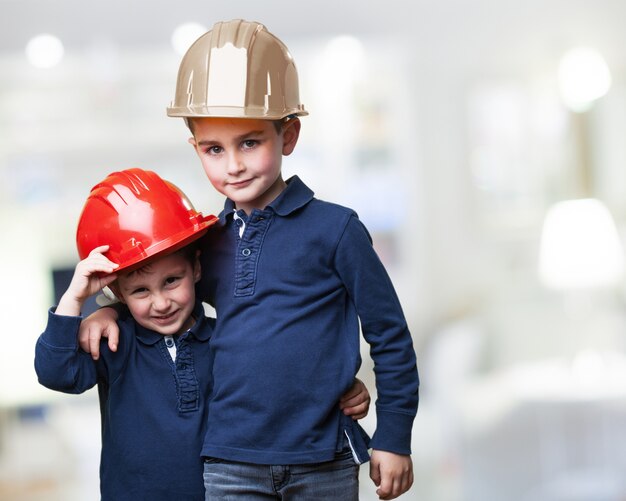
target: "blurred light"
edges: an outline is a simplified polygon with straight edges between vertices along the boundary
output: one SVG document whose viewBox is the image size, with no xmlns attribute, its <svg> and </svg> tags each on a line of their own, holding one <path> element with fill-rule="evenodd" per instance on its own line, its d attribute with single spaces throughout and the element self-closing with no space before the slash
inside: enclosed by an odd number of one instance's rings
<svg viewBox="0 0 626 501">
<path fill-rule="evenodd" d="M 33 38 L 27 43 L 25 51 L 28 59 L 31 64 L 38 68 L 51 68 L 58 64 L 62 59 L 64 55 L 64 48 L 62 42 L 55 36 L 48 34 L 42 34 Z"/>
<path fill-rule="evenodd" d="M 616 226 L 610 213 L 603 203 L 595 199 L 581 199 L 559 202 L 550 208 L 544 222 L 541 239 L 539 261 L 539 274 L 542 281 L 548 287 L 562 290 L 600 287 L 616 285 L 622 277 L 624 270 L 624 256 Z"/>
<path fill-rule="evenodd" d="M 199 23 L 190 22 L 178 26 L 174 31 L 171 37 L 171 42 L 174 49 L 179 55 L 184 55 L 189 47 L 202 35 L 207 32 L 207 28 Z"/>
<path fill-rule="evenodd" d="M 355 115 L 358 110 L 354 103 L 357 94 L 355 87 L 362 80 L 367 68 L 365 53 L 362 43 L 356 38 L 347 35 L 330 38 L 323 50 L 317 53 L 315 69 L 311 73 L 313 77 L 311 87 L 316 95 L 320 116 L 327 114 L 333 117 L 324 129 L 324 134 L 327 138 L 329 147 L 335 148 L 335 155 L 347 155 L 355 139 L 357 128 Z M 370 87 L 376 85 L 377 81 L 374 77 L 368 83 Z"/>
<path fill-rule="evenodd" d="M 355 71 L 360 72 L 363 68 L 365 60 L 365 52 L 362 43 L 355 37 L 346 35 L 342 35 L 334 38 L 329 41 L 325 49 L 325 54 L 331 71 L 346 74 L 350 74 Z"/>
<path fill-rule="evenodd" d="M 567 107 L 576 112 L 583 112 L 590 108 L 593 102 L 607 93 L 611 84 L 611 75 L 608 67 L 602 55 L 597 51 L 591 48 L 580 47 L 572 49 L 564 54 L 559 65 L 559 83 L 563 101 Z"/>
<path fill-rule="evenodd" d="M 347 35 L 341 35 L 332 39 L 328 42 L 327 49 L 331 52 L 336 53 L 344 57 L 356 57 L 360 58 L 364 54 L 362 43 L 355 37 Z"/>
<path fill-rule="evenodd" d="M 317 77 L 319 81 L 317 85 L 320 92 L 324 97 L 325 101 L 333 107 L 336 115 L 343 113 L 349 113 L 349 109 L 354 93 L 354 85 L 362 76 L 366 68 L 365 52 L 362 43 L 355 37 L 344 35 L 330 39 L 320 56 L 320 65 Z"/>
<path fill-rule="evenodd" d="M 610 379 L 607 377 L 608 369 L 607 360 L 598 352 L 590 350 L 584 350 L 576 354 L 572 362 L 572 376 L 575 380 L 579 388 L 583 387 L 588 388 L 600 388 L 604 382 Z"/>
</svg>

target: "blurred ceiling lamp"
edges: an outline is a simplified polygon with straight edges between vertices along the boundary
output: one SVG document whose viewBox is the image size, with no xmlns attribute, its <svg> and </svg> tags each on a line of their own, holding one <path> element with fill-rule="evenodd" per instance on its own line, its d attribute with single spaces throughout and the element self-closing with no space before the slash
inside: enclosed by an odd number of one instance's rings
<svg viewBox="0 0 626 501">
<path fill-rule="evenodd" d="M 325 47 L 323 57 L 326 74 L 332 76 L 332 85 L 343 89 L 351 87 L 354 81 L 358 79 L 362 74 L 365 68 L 366 54 L 363 44 L 358 38 L 348 35 L 340 35 L 329 40 Z"/>
<path fill-rule="evenodd" d="M 35 67 L 45 69 L 54 67 L 63 59 L 64 53 L 64 48 L 60 39 L 55 36 L 48 34 L 42 34 L 30 39 L 25 48 L 26 55 L 30 63 Z"/>
<path fill-rule="evenodd" d="M 180 55 L 184 55 L 189 47 L 202 35 L 207 31 L 207 28 L 201 24 L 193 22 L 190 22 L 179 25 L 172 34 L 171 39 L 171 43 L 175 51 Z"/>
<path fill-rule="evenodd" d="M 558 72 L 559 84 L 563 101 L 568 108 L 576 112 L 584 112 L 590 108 L 593 102 L 607 93 L 611 85 L 611 75 L 608 67 L 602 55 L 593 48 L 579 47 L 568 50 L 561 58 Z"/>
<path fill-rule="evenodd" d="M 596 199 L 589 198 L 559 202 L 550 208 L 545 218 L 541 238 L 539 261 L 539 275 L 541 280 L 547 287 L 560 290 L 579 289 L 590 289 L 614 286 L 622 279 L 624 271 L 624 254 L 616 226 L 609 211 L 603 203 Z"/>
<path fill-rule="evenodd" d="M 567 51 L 561 59 L 558 72 L 561 95 L 566 106 L 573 112 L 572 123 L 576 139 L 578 165 L 575 173 L 576 195 L 574 199 L 559 202 L 550 207 L 545 218 L 542 231 L 539 255 L 539 277 L 545 286 L 558 290 L 585 289 L 596 289 L 618 285 L 624 274 L 624 254 L 615 223 L 607 207 L 593 196 L 593 173 L 590 150 L 587 112 L 595 101 L 607 93 L 611 84 L 610 71 L 602 55 L 592 48 L 580 47 Z"/>
</svg>

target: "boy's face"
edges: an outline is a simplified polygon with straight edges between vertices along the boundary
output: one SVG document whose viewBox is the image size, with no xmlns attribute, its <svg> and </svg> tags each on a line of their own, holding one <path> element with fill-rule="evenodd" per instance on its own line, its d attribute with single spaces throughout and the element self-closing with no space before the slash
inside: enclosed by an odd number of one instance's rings
<svg viewBox="0 0 626 501">
<path fill-rule="evenodd" d="M 127 305 L 134 319 L 144 327 L 164 335 L 174 335 L 183 333 L 193 325 L 192 314 L 195 302 L 195 292 L 194 285 L 200 278 L 200 266 L 198 258 L 193 264 L 182 252 L 177 252 L 155 260 L 146 266 L 142 268 L 120 276 L 112 287 L 118 298 Z"/>
<path fill-rule="evenodd" d="M 194 147 L 200 159 L 206 174 L 215 189 L 235 202 L 237 208 L 242 209 L 249 214 L 254 208 L 263 209 L 282 192 L 285 186 L 281 173 L 282 156 L 290 154 L 295 147 L 299 135 L 300 123 L 296 118 L 283 124 L 279 133 L 271 120 L 220 118 L 194 118 L 192 123 L 194 136 L 188 140 Z"/>
</svg>

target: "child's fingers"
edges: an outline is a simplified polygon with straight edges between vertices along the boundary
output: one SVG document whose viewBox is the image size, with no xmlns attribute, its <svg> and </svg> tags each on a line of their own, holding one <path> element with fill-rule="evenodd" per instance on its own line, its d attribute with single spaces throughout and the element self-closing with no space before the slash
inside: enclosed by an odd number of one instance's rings
<svg viewBox="0 0 626 501">
<path fill-rule="evenodd" d="M 105 276 L 100 279 L 100 288 L 103 288 L 109 285 L 117 279 L 117 275 L 115 273 L 111 273 L 111 274 Z"/>
<path fill-rule="evenodd" d="M 108 245 L 103 245 L 95 248 L 89 253 L 90 256 L 96 254 L 102 254 L 110 249 Z"/>
<path fill-rule="evenodd" d="M 340 400 L 345 400 L 353 398 L 358 395 L 365 395 L 369 396 L 367 389 L 364 384 L 359 378 L 355 378 L 353 383 L 351 387 L 343 394 Z"/>
<path fill-rule="evenodd" d="M 99 333 L 95 332 L 92 328 L 87 331 L 87 338 L 88 350 L 94 360 L 98 360 L 100 353 L 100 338 Z"/>
<path fill-rule="evenodd" d="M 360 403 L 362 403 L 362 401 L 358 399 L 355 395 L 344 395 L 340 400 L 339 402 L 340 408 L 344 409 L 344 408 L 356 405 Z"/>
<path fill-rule="evenodd" d="M 366 416 L 368 412 L 371 398 L 368 392 L 364 391 L 360 391 L 359 393 L 351 395 L 346 394 L 340 401 L 339 405 L 341 410 L 343 411 L 345 415 L 350 416 L 354 419 L 360 419 Z"/>
<path fill-rule="evenodd" d="M 401 492 L 399 482 L 392 475 L 386 474 L 382 474 L 380 484 L 376 492 L 380 500 L 388 500 L 393 499 L 398 496 Z"/>
<path fill-rule="evenodd" d="M 116 323 L 113 323 L 108 329 L 108 343 L 109 347 L 114 353 L 117 349 L 119 338 L 119 329 Z"/>
<path fill-rule="evenodd" d="M 411 470 L 408 474 L 403 477 L 402 482 L 401 489 L 402 489 L 400 494 L 407 492 L 411 487 L 413 484 L 414 480 L 413 471 Z"/>
<path fill-rule="evenodd" d="M 379 464 L 375 461 L 371 461 L 370 464 L 370 477 L 373 482 L 377 487 L 380 486 L 381 481 L 380 468 Z"/>
<path fill-rule="evenodd" d="M 118 265 L 112 262 L 105 257 L 99 254 L 96 254 L 85 259 L 79 266 L 85 271 L 90 274 L 97 273 L 95 272 L 105 273 L 109 274 L 114 272 Z"/>
<path fill-rule="evenodd" d="M 413 482 L 412 475 L 403 475 L 399 477 L 390 476 L 387 481 L 383 480 L 381 481 L 381 485 L 377 492 L 380 498 L 384 500 L 390 500 L 398 497 L 409 490 Z"/>
<path fill-rule="evenodd" d="M 109 260 L 104 254 L 109 248 L 108 244 L 94 248 L 89 255 L 84 261 L 96 264 L 102 268 L 94 271 L 103 271 L 109 273 L 119 266 L 119 265 Z"/>
<path fill-rule="evenodd" d="M 367 402 L 362 402 L 362 403 L 351 405 L 347 405 L 342 407 L 343 413 L 347 416 L 351 416 L 355 420 L 361 419 L 366 416 L 368 412 L 369 406 Z"/>
<path fill-rule="evenodd" d="M 340 401 L 340 405 L 343 407 L 351 407 L 363 404 L 367 406 L 370 403 L 371 399 L 370 395 L 368 393 L 362 392 L 348 399 Z"/>
<path fill-rule="evenodd" d="M 378 488 L 376 492 L 380 500 L 387 500 L 394 499 L 408 490 L 411 486 L 413 482 L 413 470 L 410 456 L 400 455 L 388 452 L 377 450 L 373 450 L 370 463 L 370 476 Z"/>
<path fill-rule="evenodd" d="M 367 403 L 372 399 L 367 391 L 350 390 L 350 391 L 342 396 L 339 403 L 341 408 L 344 408 L 358 405 L 363 403 Z"/>
</svg>

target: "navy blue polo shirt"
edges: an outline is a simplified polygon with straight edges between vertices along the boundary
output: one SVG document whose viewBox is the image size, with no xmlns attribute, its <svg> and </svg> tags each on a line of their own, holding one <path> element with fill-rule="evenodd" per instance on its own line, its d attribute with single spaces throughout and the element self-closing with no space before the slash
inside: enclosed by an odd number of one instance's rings
<svg viewBox="0 0 626 501">
<path fill-rule="evenodd" d="M 36 346 L 35 367 L 41 384 L 57 391 L 78 394 L 98 385 L 102 419 L 102 446 L 100 472 L 102 501 L 169 501 L 173 500 L 204 501 L 203 468 L 200 450 L 207 423 L 207 402 L 211 387 L 211 361 L 209 342 L 213 329 L 213 320 L 205 317 L 200 303 L 193 311 L 197 321 L 189 331 L 175 338 L 176 358 L 175 363 L 167 349 L 165 336 L 139 326 L 129 315 L 119 318 L 120 340 L 117 352 L 113 353 L 104 342 L 100 345 L 101 358 L 96 362 L 77 346 L 77 337 L 81 317 L 56 315 L 51 309 L 45 331 L 39 338 Z"/>
<path fill-rule="evenodd" d="M 217 324 L 211 343 L 214 354 L 214 390 L 210 404 L 210 414 L 202 455 L 261 464 L 298 464 L 331 460 L 347 435 L 360 461 L 367 460 L 367 444 L 359 427 L 339 410 L 338 401 L 351 385 L 360 366 L 360 327 L 370 347 L 375 367 L 378 398 L 376 403 L 377 425 L 370 447 L 402 454 L 410 454 L 411 431 L 418 404 L 418 377 L 412 340 L 395 290 L 372 245 L 371 238 L 353 210 L 317 199 L 298 177 L 292 177 L 279 197 L 263 210 L 254 209 L 248 216 L 241 210 L 234 219 L 234 203 L 228 199 L 218 221 L 203 239 L 203 276 L 197 292 L 217 309 Z M 246 227 L 239 237 L 240 224 Z"/>
</svg>

